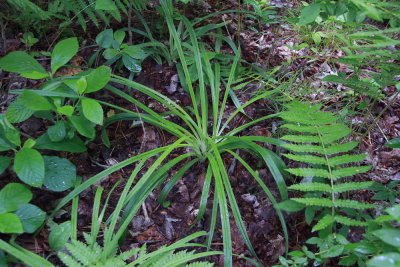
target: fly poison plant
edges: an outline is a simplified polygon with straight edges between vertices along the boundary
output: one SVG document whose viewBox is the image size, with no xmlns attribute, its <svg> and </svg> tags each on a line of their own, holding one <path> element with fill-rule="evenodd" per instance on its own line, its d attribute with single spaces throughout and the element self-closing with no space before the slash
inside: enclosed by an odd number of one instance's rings
<svg viewBox="0 0 400 267">
<path fill-rule="evenodd" d="M 111 167 L 88 180 L 69 194 L 58 206 L 56 210 L 60 208 L 89 186 L 109 174 L 129 164 L 146 161 L 151 157 L 158 157 L 142 176 L 135 186 L 130 190 L 125 202 L 125 214 L 134 214 L 152 191 L 167 179 L 167 171 L 173 167 L 178 168 L 180 162 L 187 161 L 165 185 L 159 197 L 159 202 L 164 205 L 168 205 L 165 200 L 169 192 L 181 177 L 196 163 L 206 164 L 207 172 L 203 186 L 198 216 L 195 222 L 200 221 L 205 212 L 211 189 L 214 185 L 213 206 L 211 224 L 206 248 L 210 249 L 216 225 L 218 210 L 222 225 L 223 237 L 224 266 L 232 266 L 232 251 L 229 206 L 240 232 L 253 257 L 258 259 L 245 228 L 233 190 L 231 186 L 228 174 L 222 159 L 224 154 L 233 156 L 241 163 L 258 183 L 274 205 L 278 202 L 255 170 L 235 151 L 241 149 L 248 151 L 257 156 L 265 162 L 277 184 L 282 201 L 288 198 L 286 184 L 281 173 L 285 168 L 283 161 L 273 152 L 255 143 L 262 142 L 278 145 L 282 142 L 271 138 L 260 136 L 237 136 L 238 133 L 256 123 L 275 116 L 271 115 L 257 119 L 234 129 L 228 129 L 229 122 L 246 107 L 258 100 L 271 96 L 275 91 L 266 92 L 253 98 L 238 108 L 224 121 L 224 115 L 230 90 L 235 83 L 235 73 L 240 57 L 240 50 L 234 58 L 226 86 L 222 87 L 223 82 L 221 78 L 219 63 L 210 61 L 204 45 L 198 42 L 197 37 L 190 22 L 184 16 L 180 17 L 190 34 L 191 47 L 195 60 L 198 78 L 198 88 L 194 88 L 188 68 L 187 60 L 185 55 L 166 1 L 160 1 L 166 16 L 167 25 L 175 41 L 177 50 L 181 61 L 192 104 L 191 108 L 184 108 L 162 94 L 150 88 L 125 78 L 113 75 L 110 81 L 130 87 L 153 98 L 169 109 L 168 113 L 180 118 L 183 123 L 177 124 L 166 119 L 164 114 L 159 114 L 122 91 L 110 85 L 105 86 L 109 91 L 135 104 L 142 110 L 141 114 L 104 102 L 98 101 L 103 104 L 124 111 L 111 117 L 104 123 L 102 137 L 105 144 L 110 145 L 105 129 L 109 124 L 122 120 L 140 120 L 158 127 L 177 137 L 177 141 L 170 145 L 142 153 Z M 282 213 L 278 208 L 277 213 L 281 222 L 284 234 L 287 242 L 288 238 L 287 230 Z M 179 151 L 180 156 L 167 160 L 172 151 Z M 122 216 L 121 224 L 130 216 Z M 212 98 L 210 105 L 208 99 L 209 91 Z M 206 86 L 206 78 L 209 85 L 208 93 Z M 209 122 L 209 114 L 213 116 Z M 252 262 L 261 266 L 258 262 Z"/>
</svg>

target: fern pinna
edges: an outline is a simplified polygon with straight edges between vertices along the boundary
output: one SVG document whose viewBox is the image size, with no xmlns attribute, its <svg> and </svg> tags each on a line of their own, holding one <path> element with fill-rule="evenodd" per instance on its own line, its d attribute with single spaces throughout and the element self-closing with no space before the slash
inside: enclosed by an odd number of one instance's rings
<svg viewBox="0 0 400 267">
<path fill-rule="evenodd" d="M 312 167 L 304 168 L 293 168 L 287 169 L 288 172 L 297 176 L 304 177 L 303 182 L 290 186 L 289 189 L 305 192 L 314 192 L 314 194 L 307 194 L 302 198 L 292 198 L 291 200 L 304 205 L 314 207 L 331 208 L 331 212 L 327 212 L 312 229 L 314 231 L 319 231 L 331 225 L 335 222 L 341 224 L 349 226 L 365 226 L 366 222 L 359 221 L 340 214 L 340 208 L 347 208 L 361 210 L 375 207 L 374 205 L 347 199 L 340 199 L 347 191 L 366 189 L 372 185 L 373 181 L 361 182 L 351 182 L 343 181 L 343 178 L 368 171 L 370 166 L 355 166 L 350 167 L 346 166 L 350 163 L 354 163 L 362 161 L 367 155 L 354 155 L 346 154 L 357 146 L 358 142 L 339 142 L 352 131 L 344 125 L 337 122 L 337 119 L 332 112 L 325 112 L 320 110 L 322 105 L 315 105 L 305 104 L 298 102 L 293 102 L 287 106 L 288 110 L 279 115 L 287 123 L 281 126 L 297 133 L 292 135 L 285 135 L 281 139 L 288 142 L 282 146 L 292 152 L 284 155 L 284 156 L 292 160 L 304 163 L 310 164 Z M 308 181 L 312 178 L 312 182 Z"/>
</svg>

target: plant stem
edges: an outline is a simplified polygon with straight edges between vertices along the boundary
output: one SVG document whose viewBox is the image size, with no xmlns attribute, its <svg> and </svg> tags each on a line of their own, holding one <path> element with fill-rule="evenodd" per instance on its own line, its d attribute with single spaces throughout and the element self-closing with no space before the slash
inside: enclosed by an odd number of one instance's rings
<svg viewBox="0 0 400 267">
<path fill-rule="evenodd" d="M 133 40 L 131 28 L 131 20 L 132 12 L 133 0 L 130 0 L 129 4 L 128 17 L 128 29 L 129 41 L 129 45 L 132 45 Z"/>
</svg>

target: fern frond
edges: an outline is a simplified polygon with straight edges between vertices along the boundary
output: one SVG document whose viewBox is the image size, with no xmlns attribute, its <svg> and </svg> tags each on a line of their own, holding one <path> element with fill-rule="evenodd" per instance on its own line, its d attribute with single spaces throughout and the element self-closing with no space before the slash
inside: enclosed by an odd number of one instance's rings
<svg viewBox="0 0 400 267">
<path fill-rule="evenodd" d="M 367 155 L 365 154 L 362 154 L 358 155 L 346 155 L 336 156 L 329 159 L 329 164 L 330 162 L 331 166 L 336 166 L 346 164 L 348 163 L 359 162 L 365 159 Z"/>
<path fill-rule="evenodd" d="M 304 133 L 316 133 L 319 131 L 315 130 L 318 128 L 315 126 L 307 126 L 295 124 L 284 124 L 280 127 L 285 128 L 286 128 L 290 130 L 299 132 Z"/>
<path fill-rule="evenodd" d="M 349 191 L 360 190 L 369 188 L 375 182 L 371 181 L 367 181 L 369 182 L 348 182 L 341 184 L 339 184 L 335 185 L 333 192 L 336 193 L 341 193 Z"/>
<path fill-rule="evenodd" d="M 187 259 L 194 255 L 194 251 L 190 251 L 184 250 L 176 253 L 172 253 L 166 257 L 164 257 L 158 261 L 157 262 L 154 266 L 161 266 L 167 264 L 167 263 L 173 265 L 170 263 L 178 263 L 177 265 L 182 263 L 186 263 L 188 261 Z"/>
<path fill-rule="evenodd" d="M 313 198 L 307 197 L 309 198 L 292 198 L 290 199 L 299 203 L 303 204 L 307 206 L 311 206 L 328 207 L 333 207 L 333 203 L 332 203 L 331 199 L 323 198 Z"/>
<path fill-rule="evenodd" d="M 292 160 L 307 163 L 314 164 L 327 165 L 326 159 L 324 157 L 320 157 L 306 154 L 301 155 L 289 154 L 282 154 L 286 157 Z"/>
<path fill-rule="evenodd" d="M 130 258 L 140 250 L 140 248 L 136 248 L 128 251 L 123 252 L 116 257 L 124 261 L 128 260 Z"/>
<path fill-rule="evenodd" d="M 140 259 L 145 257 L 146 255 L 146 251 L 147 245 L 146 243 L 139 249 L 138 253 L 137 258 Z M 160 250 L 162 248 L 161 246 Z"/>
<path fill-rule="evenodd" d="M 289 144 L 284 144 L 283 147 L 291 151 L 296 152 L 313 153 L 324 154 L 324 151 L 322 147 L 317 145 L 307 145 Z"/>
<path fill-rule="evenodd" d="M 115 0 L 116 5 L 121 11 L 122 9 L 122 12 L 126 15 L 128 15 L 128 12 L 125 6 L 121 1 L 122 0 Z"/>
<path fill-rule="evenodd" d="M 334 222 L 334 217 L 331 215 L 327 214 L 312 228 L 312 232 L 318 231 L 324 229 L 330 225 Z"/>
<path fill-rule="evenodd" d="M 326 149 L 326 155 L 332 155 L 334 154 L 348 152 L 353 149 L 358 145 L 358 142 L 351 142 L 347 143 L 335 145 L 328 146 Z"/>
<path fill-rule="evenodd" d="M 369 224 L 366 222 L 364 222 L 356 220 L 343 216 L 339 215 L 335 215 L 335 216 L 334 220 L 339 223 L 344 225 L 351 226 L 357 226 L 361 227 L 366 226 Z"/>
<path fill-rule="evenodd" d="M 60 259 L 66 266 L 71 267 L 83 267 L 83 265 L 82 265 L 77 261 L 70 256 L 62 252 L 60 252 L 59 251 L 58 256 Z"/>
<path fill-rule="evenodd" d="M 289 122 L 294 122 L 307 125 L 320 125 L 332 123 L 336 122 L 337 119 L 331 115 L 328 115 L 324 113 L 306 114 L 312 116 L 312 118 L 306 117 L 308 116 L 299 117 L 297 111 L 290 111 L 288 112 L 283 112 L 280 116 L 285 120 Z"/>
<path fill-rule="evenodd" d="M 333 179 L 336 180 L 343 177 L 352 176 L 357 174 L 367 172 L 369 169 L 370 171 L 371 166 L 359 166 L 357 167 L 350 167 L 334 170 L 332 172 Z"/>
<path fill-rule="evenodd" d="M 376 206 L 373 204 L 364 203 L 353 200 L 350 200 L 338 199 L 336 200 L 335 201 L 335 207 L 349 208 L 356 209 L 368 209 L 373 208 Z"/>
<path fill-rule="evenodd" d="M 291 168 L 285 170 L 297 176 L 308 177 L 315 177 L 330 178 L 330 175 L 328 171 L 323 169 L 311 168 Z"/>
<path fill-rule="evenodd" d="M 332 189 L 331 189 L 330 185 L 322 183 L 298 183 L 300 184 L 295 184 L 288 187 L 288 189 L 301 191 L 305 192 L 316 191 L 327 192 L 331 193 Z"/>
<path fill-rule="evenodd" d="M 319 137 L 317 136 L 304 136 L 290 135 L 286 135 L 280 138 L 283 140 L 292 142 L 303 143 L 320 143 L 321 141 Z"/>
<path fill-rule="evenodd" d="M 339 140 L 348 135 L 351 131 L 352 130 L 348 128 L 343 126 L 339 128 L 341 129 L 336 129 L 326 132 L 321 131 L 321 132 L 323 135 L 321 137 L 321 142 L 323 142 L 325 144 L 329 144 L 335 141 Z"/>
<path fill-rule="evenodd" d="M 340 166 L 350 163 L 362 161 L 367 155 L 336 155 L 336 154 L 349 152 L 357 146 L 357 142 L 340 143 L 341 139 L 349 134 L 351 130 L 344 125 L 336 122 L 336 118 L 333 113 L 320 111 L 321 105 L 316 105 L 312 106 L 298 102 L 294 102 L 288 105 L 288 111 L 282 113 L 281 117 L 288 122 L 282 126 L 296 132 L 296 134 L 286 135 L 282 139 L 292 143 L 287 143 L 281 146 L 296 154 L 284 154 L 288 158 L 300 162 L 318 165 L 307 168 L 291 168 L 286 171 L 297 176 L 312 178 L 317 177 L 329 179 L 329 183 L 318 182 L 294 184 L 288 189 L 306 192 L 323 192 L 327 196 L 324 198 L 308 197 L 300 198 L 292 198 L 292 200 L 307 206 L 315 206 L 331 209 L 331 215 L 325 215 L 314 227 L 311 231 L 319 231 L 333 224 L 334 222 L 346 225 L 359 226 L 365 226 L 365 222 L 361 222 L 339 215 L 335 215 L 335 209 L 341 208 L 360 209 L 366 209 L 373 208 L 374 205 L 353 200 L 348 200 L 340 199 L 340 193 L 356 190 L 366 189 L 371 186 L 373 182 L 354 182 L 335 184 L 340 178 L 352 176 L 370 170 L 371 166 L 356 166 L 348 167 Z"/>
<path fill-rule="evenodd" d="M 298 155 L 300 154 L 282 154 L 286 157 L 292 160 L 311 164 L 316 164 L 323 165 L 327 166 L 328 164 L 325 157 L 321 157 L 307 154 Z M 364 160 L 367 155 L 365 154 L 361 154 L 359 155 L 347 155 L 335 156 L 331 158 L 329 158 L 329 165 L 333 167 L 340 165 L 343 165 L 348 163 L 359 162 L 363 160 Z"/>
<path fill-rule="evenodd" d="M 74 258 L 81 262 L 84 266 L 88 266 L 88 265 L 96 263 L 100 259 L 101 253 L 100 255 L 96 254 L 96 252 L 91 249 L 85 244 L 81 242 L 76 240 L 72 240 L 72 242 L 67 244 L 66 246 L 68 250 Z"/>
<path fill-rule="evenodd" d="M 327 146 L 325 150 L 321 146 L 315 145 L 310 145 L 288 144 L 284 144 L 283 147 L 294 152 L 316 153 L 321 154 L 331 155 L 339 153 L 347 152 L 355 148 L 358 144 L 358 142 L 350 142 L 348 143 L 340 144 Z"/>
</svg>

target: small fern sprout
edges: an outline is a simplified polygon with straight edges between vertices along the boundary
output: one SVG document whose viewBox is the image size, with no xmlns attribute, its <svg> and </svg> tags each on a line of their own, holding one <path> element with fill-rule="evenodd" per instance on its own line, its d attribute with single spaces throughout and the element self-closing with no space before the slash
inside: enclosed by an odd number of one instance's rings
<svg viewBox="0 0 400 267">
<path fill-rule="evenodd" d="M 287 105 L 288 110 L 279 115 L 286 122 L 282 127 L 286 128 L 296 133 L 289 135 L 284 135 L 281 139 L 288 142 L 282 146 L 291 152 L 283 155 L 292 160 L 308 164 L 311 167 L 301 168 L 291 168 L 286 170 L 291 174 L 305 178 L 312 177 L 312 182 L 303 182 L 290 186 L 289 189 L 309 193 L 300 198 L 291 198 L 291 200 L 307 207 L 328 208 L 332 211 L 325 214 L 313 228 L 312 231 L 317 231 L 322 230 L 336 222 L 343 225 L 352 226 L 366 226 L 366 222 L 360 221 L 343 215 L 339 213 L 342 208 L 347 208 L 359 210 L 370 209 L 375 205 L 347 199 L 340 199 L 348 191 L 367 189 L 372 185 L 373 181 L 359 182 L 351 182 L 343 181 L 343 178 L 366 172 L 370 169 L 370 166 L 348 166 L 349 163 L 356 163 L 362 161 L 367 155 L 353 155 L 348 153 L 359 144 L 356 142 L 344 142 L 341 140 L 352 131 L 344 125 L 337 122 L 337 119 L 333 113 L 321 111 L 321 105 L 315 105 L 305 104 L 298 102 L 293 102 Z"/>
</svg>

